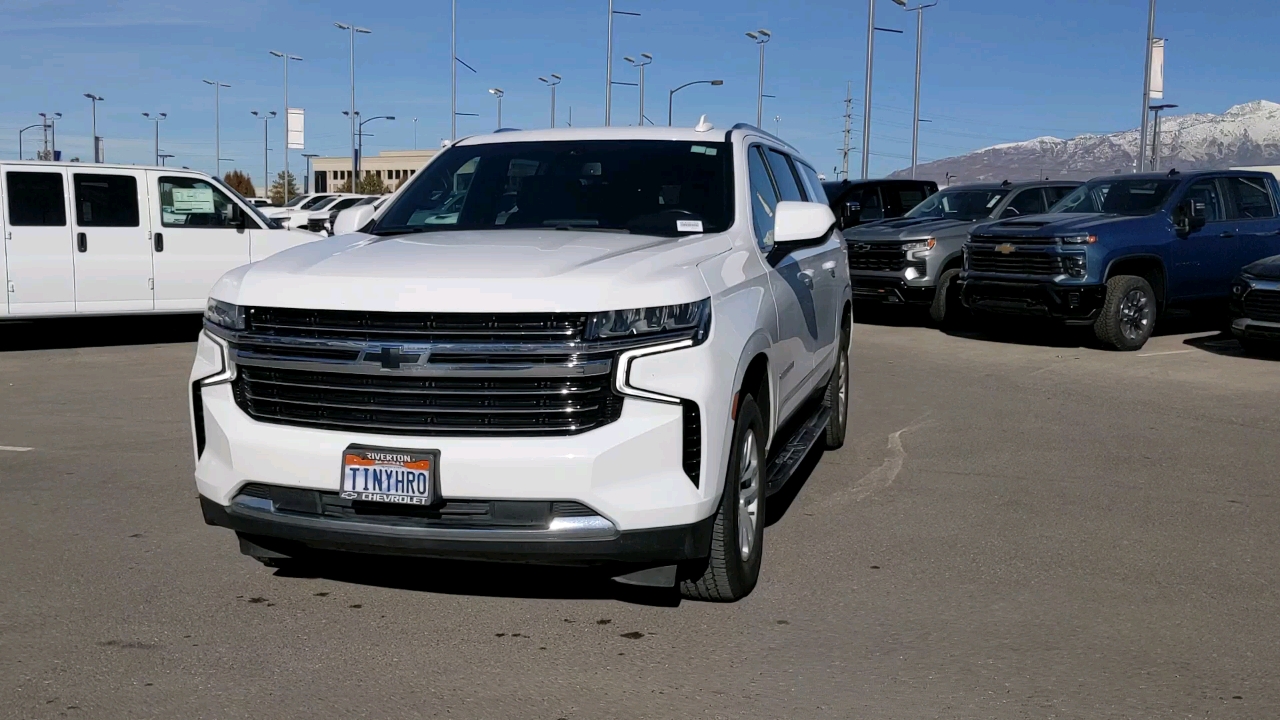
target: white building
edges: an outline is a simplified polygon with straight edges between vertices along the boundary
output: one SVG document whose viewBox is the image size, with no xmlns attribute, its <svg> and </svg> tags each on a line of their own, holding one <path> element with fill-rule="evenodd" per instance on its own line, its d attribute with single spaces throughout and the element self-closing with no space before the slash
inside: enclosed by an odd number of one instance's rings
<svg viewBox="0 0 1280 720">
<path fill-rule="evenodd" d="M 361 162 L 361 173 L 366 174 L 373 174 L 382 180 L 392 190 L 396 189 L 403 180 L 411 176 L 428 162 L 439 151 L 435 149 L 419 150 L 383 151 L 375 156 L 365 156 Z M 312 159 L 312 170 L 314 177 L 311 192 L 330 192 L 351 178 L 352 162 L 350 157 L 340 156 L 338 157 L 317 157 Z"/>
</svg>

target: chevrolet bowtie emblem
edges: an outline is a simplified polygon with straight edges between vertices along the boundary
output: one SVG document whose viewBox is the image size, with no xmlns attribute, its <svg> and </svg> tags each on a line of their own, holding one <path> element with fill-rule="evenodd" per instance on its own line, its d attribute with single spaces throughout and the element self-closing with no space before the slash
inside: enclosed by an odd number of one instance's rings
<svg viewBox="0 0 1280 720">
<path fill-rule="evenodd" d="M 999 253 L 1007 255 L 1015 251 L 1015 246 L 1008 243 L 997 245 L 994 249 Z"/>
<path fill-rule="evenodd" d="M 384 370 L 398 370 L 404 365 L 418 364 L 425 353 L 403 353 L 403 347 L 397 346 L 383 346 L 377 351 L 365 351 L 363 358 L 365 362 L 379 362 Z"/>
</svg>

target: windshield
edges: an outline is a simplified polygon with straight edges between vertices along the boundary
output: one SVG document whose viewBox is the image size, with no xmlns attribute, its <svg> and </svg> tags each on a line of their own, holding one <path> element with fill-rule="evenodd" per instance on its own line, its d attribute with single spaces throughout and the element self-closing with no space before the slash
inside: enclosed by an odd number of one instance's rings
<svg viewBox="0 0 1280 720">
<path fill-rule="evenodd" d="M 268 218 L 261 210 L 261 209 L 247 199 L 239 192 L 218 178 L 210 176 L 210 179 L 222 189 L 240 200 L 243 205 L 247 208 L 249 212 L 261 222 L 265 228 L 272 229 L 282 229 L 283 227 L 278 221 L 272 218 Z"/>
<path fill-rule="evenodd" d="M 305 202 L 313 196 L 305 195 L 300 195 L 288 200 L 290 201 L 286 203 L 281 207 L 289 208 L 296 207 Z"/>
<path fill-rule="evenodd" d="M 991 189 L 944 189 L 932 195 L 905 214 L 906 218 L 939 218 L 972 221 L 990 217 L 1008 191 L 1002 188 Z"/>
<path fill-rule="evenodd" d="M 732 154 L 728 143 L 624 140 L 511 142 L 452 147 L 433 160 L 389 206 L 373 230 L 376 235 L 445 230 L 491 230 L 545 228 L 612 231 L 665 236 L 726 230 L 732 221 Z"/>
<path fill-rule="evenodd" d="M 1158 212 L 1179 181 L 1170 179 L 1154 179 L 1132 178 L 1095 180 L 1079 187 L 1052 207 L 1049 213 L 1104 213 L 1137 216 L 1148 215 Z"/>
<path fill-rule="evenodd" d="M 302 210 L 319 209 L 319 207 L 322 203 L 326 203 L 334 198 L 334 196 L 328 195 L 319 195 L 310 197 L 297 207 Z"/>
</svg>

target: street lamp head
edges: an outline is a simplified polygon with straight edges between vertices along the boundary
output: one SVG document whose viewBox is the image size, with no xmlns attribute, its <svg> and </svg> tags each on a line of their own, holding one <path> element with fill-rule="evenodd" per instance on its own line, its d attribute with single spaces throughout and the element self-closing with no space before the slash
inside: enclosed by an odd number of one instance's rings
<svg viewBox="0 0 1280 720">
<path fill-rule="evenodd" d="M 651 54 L 647 53 L 641 53 L 641 57 L 647 60 L 651 61 L 653 60 L 653 56 Z"/>
<path fill-rule="evenodd" d="M 270 118 L 274 118 L 278 115 L 276 111 L 271 111 L 267 113 L 267 117 Z"/>
<path fill-rule="evenodd" d="M 710 85 L 715 86 L 720 86 L 724 84 L 724 81 L 721 79 L 718 79 L 710 81 Z"/>
<path fill-rule="evenodd" d="M 758 40 L 758 35 L 754 32 L 746 32 L 745 35 L 749 38 L 753 40 Z"/>
<path fill-rule="evenodd" d="M 100 96 L 96 96 L 95 94 L 91 93 L 85 93 L 83 96 L 94 101 L 104 101 L 104 98 Z"/>
<path fill-rule="evenodd" d="M 756 32 L 761 36 L 767 39 L 771 38 L 771 32 L 766 29 L 760 29 Z"/>
<path fill-rule="evenodd" d="M 387 116 L 384 118 L 392 121 L 396 120 L 395 116 Z"/>
<path fill-rule="evenodd" d="M 53 115 L 55 119 L 59 119 L 62 117 L 62 113 L 56 111 Z"/>
<path fill-rule="evenodd" d="M 269 51 L 269 54 L 276 57 L 283 58 L 284 54 L 280 52 L 272 50 L 273 51 Z"/>
<path fill-rule="evenodd" d="M 356 27 L 355 30 L 356 33 L 365 34 L 371 34 L 372 31 L 366 28 L 360 27 Z"/>
<path fill-rule="evenodd" d="M 350 30 L 351 26 L 350 25 L 338 22 L 333 22 L 334 26 L 339 29 L 346 30 Z"/>
<path fill-rule="evenodd" d="M 907 0 L 891 0 L 895 3 L 902 7 L 907 7 Z"/>
<path fill-rule="evenodd" d="M 624 56 L 623 60 L 629 63 L 634 64 L 636 62 L 634 58 L 630 56 Z"/>
<path fill-rule="evenodd" d="M 562 80 L 562 77 L 559 75 L 554 73 L 550 75 L 552 76 L 551 77 L 558 81 Z"/>
<path fill-rule="evenodd" d="M 487 91 L 492 94 L 496 97 L 500 98 L 504 96 L 504 91 L 500 88 L 491 88 Z"/>
<path fill-rule="evenodd" d="M 162 120 L 167 118 L 167 113 L 161 112 L 162 113 L 158 113 L 158 117 Z"/>
</svg>

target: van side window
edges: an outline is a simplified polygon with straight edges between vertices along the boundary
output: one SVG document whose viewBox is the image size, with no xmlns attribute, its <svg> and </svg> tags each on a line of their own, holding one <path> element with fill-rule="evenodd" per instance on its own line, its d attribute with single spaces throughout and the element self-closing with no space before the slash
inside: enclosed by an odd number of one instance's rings
<svg viewBox="0 0 1280 720">
<path fill-rule="evenodd" d="M 763 250 L 768 251 L 773 245 L 774 214 L 778 198 L 762 153 L 760 146 L 753 146 L 748 149 L 749 183 L 753 224 L 758 245 Z"/>
<path fill-rule="evenodd" d="M 1191 184 L 1186 193 L 1186 197 L 1204 204 L 1205 208 L 1205 222 L 1218 222 L 1225 219 L 1224 205 L 1221 199 L 1218 185 L 1216 179 L 1204 179 Z"/>
<path fill-rule="evenodd" d="M 66 213 L 63 186 L 63 174 L 57 173 L 22 172 L 7 172 L 6 181 L 8 200 L 8 224 L 15 226 L 31 226 L 60 227 L 66 225 Z"/>
<path fill-rule="evenodd" d="M 139 227 L 138 191 L 136 179 L 132 176 L 123 175 L 85 174 L 75 173 L 74 178 L 76 221 L 80 227 Z"/>
<path fill-rule="evenodd" d="M 233 202 L 220 190 L 211 183 L 197 178 L 165 176 L 158 179 L 160 199 L 161 224 L 165 227 L 176 228 L 233 228 L 232 213 Z"/>
<path fill-rule="evenodd" d="M 766 153 L 768 161 L 781 201 L 804 201 L 795 173 L 787 156 L 770 148 Z"/>
<path fill-rule="evenodd" d="M 1234 217 L 1238 219 L 1265 219 L 1275 217 L 1275 213 L 1265 180 L 1261 178 L 1245 177 L 1232 177 L 1225 180 L 1231 187 L 1232 191 L 1234 211 Z"/>
</svg>

